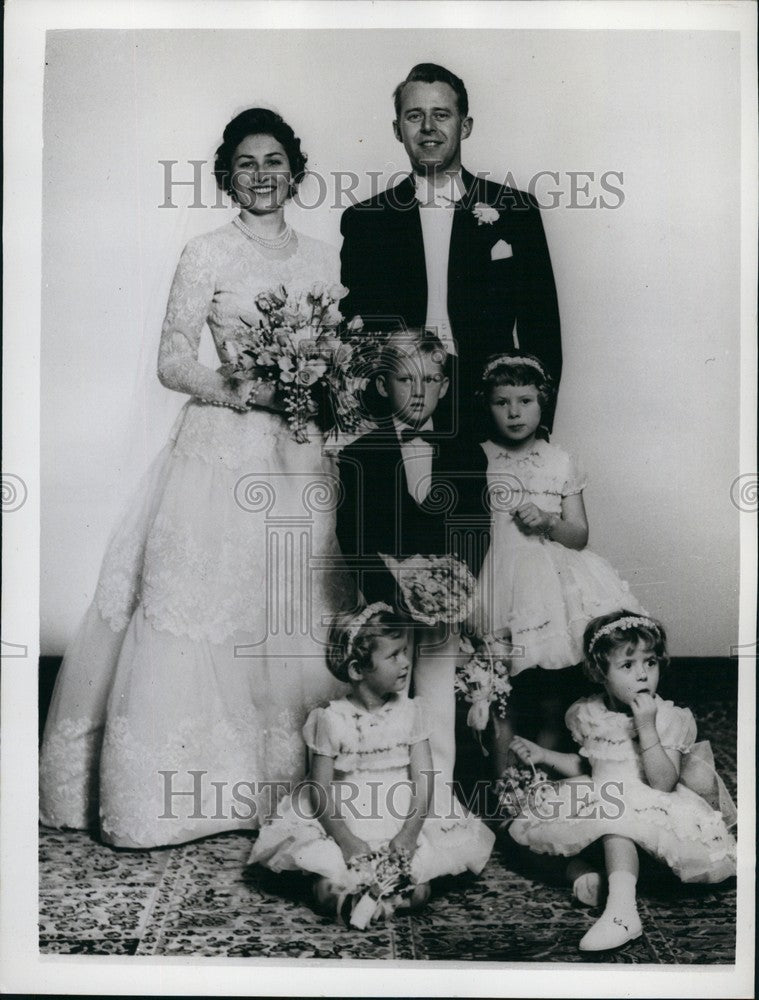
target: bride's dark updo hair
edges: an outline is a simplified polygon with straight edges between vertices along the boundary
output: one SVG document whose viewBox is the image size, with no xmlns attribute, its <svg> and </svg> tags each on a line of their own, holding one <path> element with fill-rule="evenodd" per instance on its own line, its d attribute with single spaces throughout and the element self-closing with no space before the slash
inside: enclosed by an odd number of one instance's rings
<svg viewBox="0 0 759 1000">
<path fill-rule="evenodd" d="M 293 192 L 305 176 L 307 157 L 301 150 L 300 141 L 289 124 L 276 112 L 262 108 L 251 108 L 242 112 L 230 121 L 224 130 L 222 142 L 215 154 L 214 174 L 218 188 L 231 195 L 232 161 L 235 150 L 244 139 L 252 135 L 270 135 L 285 149 L 292 177 L 292 186 Z"/>
</svg>

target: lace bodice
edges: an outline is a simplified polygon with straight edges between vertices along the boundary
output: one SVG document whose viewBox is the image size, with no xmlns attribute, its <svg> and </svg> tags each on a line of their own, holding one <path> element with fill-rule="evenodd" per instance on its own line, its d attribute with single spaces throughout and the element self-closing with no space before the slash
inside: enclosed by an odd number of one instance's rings
<svg viewBox="0 0 759 1000">
<path fill-rule="evenodd" d="M 420 699 L 409 699 L 404 696 L 392 697 L 378 712 L 371 712 L 356 706 L 346 699 L 334 700 L 328 707 L 315 709 L 309 717 L 303 731 L 305 742 L 313 752 L 334 758 L 335 770 L 344 773 L 368 770 L 382 770 L 405 767 L 410 763 L 410 747 L 429 736 L 429 729 Z"/>
<path fill-rule="evenodd" d="M 549 513 L 560 513 L 562 497 L 582 492 L 588 483 L 586 477 L 578 468 L 573 458 L 559 447 L 541 440 L 536 440 L 532 448 L 524 453 L 513 453 L 496 443 L 488 440 L 480 444 L 488 460 L 487 474 L 492 508 L 495 514 L 506 509 L 510 510 L 525 502 L 532 502 Z"/>
<path fill-rule="evenodd" d="M 580 746 L 579 754 L 589 759 L 595 777 L 598 769 L 602 767 L 606 773 L 617 770 L 636 773 L 642 780 L 644 773 L 640 756 L 640 749 L 633 718 L 624 713 L 609 711 L 604 702 L 603 695 L 597 694 L 578 700 L 567 710 L 565 720 L 574 740 Z M 655 700 L 658 707 L 655 726 L 663 747 L 687 754 L 695 742 L 697 733 L 695 719 L 689 709 L 675 706 L 673 702 L 663 700 L 657 695 Z"/>
<path fill-rule="evenodd" d="M 270 259 L 231 222 L 210 233 L 193 238 L 184 249 L 173 280 L 162 330 L 158 360 L 158 378 L 166 387 L 195 396 L 204 401 L 244 409 L 241 397 L 223 376 L 198 361 L 198 351 L 203 325 L 208 324 L 220 356 L 222 343 L 233 336 L 242 315 L 257 315 L 255 299 L 260 292 L 282 283 L 290 290 L 306 288 L 318 281 L 333 283 L 339 281 L 339 253 L 333 247 L 297 232 L 292 256 L 282 259 Z"/>
</svg>

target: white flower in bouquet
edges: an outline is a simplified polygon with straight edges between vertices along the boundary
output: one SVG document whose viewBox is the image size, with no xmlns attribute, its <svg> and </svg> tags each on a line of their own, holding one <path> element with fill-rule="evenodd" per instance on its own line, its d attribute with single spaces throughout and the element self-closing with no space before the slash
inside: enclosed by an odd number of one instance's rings
<svg viewBox="0 0 759 1000">
<path fill-rule="evenodd" d="M 302 386 L 313 386 L 322 379 L 327 369 L 326 363 L 317 359 L 312 360 L 308 360 L 299 365 L 296 377 L 297 382 Z"/>
<path fill-rule="evenodd" d="M 354 377 L 346 379 L 346 386 L 348 393 L 354 395 L 364 391 L 367 387 L 369 383 L 369 378 L 352 378 Z"/>
<path fill-rule="evenodd" d="M 313 325 L 305 325 L 293 331 L 290 335 L 290 340 L 293 347 L 296 351 L 299 349 L 300 345 L 309 342 L 316 342 L 318 335 L 318 331 Z"/>
<path fill-rule="evenodd" d="M 348 351 L 353 353 L 349 345 L 343 345 L 339 337 L 332 335 L 322 335 L 319 339 L 319 344 L 323 354 L 331 356 L 336 362 L 340 352 Z M 350 353 L 347 356 L 348 360 L 350 357 Z"/>
<path fill-rule="evenodd" d="M 294 329 L 307 320 L 310 313 L 310 306 L 307 313 L 304 309 L 301 302 L 296 300 L 288 300 L 281 312 L 282 325 Z"/>
<path fill-rule="evenodd" d="M 322 319 L 322 322 L 325 327 L 335 327 L 343 320 L 343 316 L 336 304 L 332 304 L 327 307 Z"/>
</svg>

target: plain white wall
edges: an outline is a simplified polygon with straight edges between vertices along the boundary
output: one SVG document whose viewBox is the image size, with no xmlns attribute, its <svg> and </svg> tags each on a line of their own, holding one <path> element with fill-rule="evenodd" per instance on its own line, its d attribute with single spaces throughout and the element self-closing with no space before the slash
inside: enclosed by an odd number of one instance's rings
<svg viewBox="0 0 759 1000">
<path fill-rule="evenodd" d="M 586 496 L 593 548 L 611 560 L 643 602 L 668 625 L 674 655 L 727 655 L 738 634 L 738 515 L 728 496 L 738 470 L 739 372 L 739 126 L 738 35 L 712 32 L 550 31 L 223 31 L 54 32 L 49 35 L 45 89 L 43 235 L 41 652 L 61 653 L 95 589 L 99 565 L 108 536 L 153 455 L 159 450 L 185 398 L 162 388 L 153 376 L 160 326 L 173 268 L 186 238 L 229 221 L 230 209 L 189 209 L 191 189 L 174 189 L 175 210 L 165 209 L 161 160 L 178 160 L 175 177 L 190 177 L 189 159 L 211 159 L 224 125 L 237 110 L 257 104 L 278 109 L 300 134 L 314 172 L 353 171 L 361 176 L 358 197 L 370 194 L 369 170 L 389 175 L 408 166 L 404 152 L 392 135 L 391 91 L 416 61 L 438 61 L 464 77 L 476 126 L 463 151 L 466 166 L 524 186 L 540 171 L 560 172 L 561 204 L 543 214 L 560 298 L 565 365 L 554 439 L 577 454 L 591 476 Z M 623 171 L 624 204 L 614 210 L 569 207 L 569 171 L 594 171 L 590 196 L 601 194 L 597 178 L 606 171 Z M 308 211 L 292 206 L 289 219 L 297 226 L 338 246 L 340 209 L 327 203 Z M 209 166 L 204 171 L 204 200 L 210 206 L 216 198 Z M 320 190 L 313 177 L 301 189 L 304 202 L 313 203 Z M 553 184 L 546 179 L 537 190 L 546 202 Z"/>
</svg>

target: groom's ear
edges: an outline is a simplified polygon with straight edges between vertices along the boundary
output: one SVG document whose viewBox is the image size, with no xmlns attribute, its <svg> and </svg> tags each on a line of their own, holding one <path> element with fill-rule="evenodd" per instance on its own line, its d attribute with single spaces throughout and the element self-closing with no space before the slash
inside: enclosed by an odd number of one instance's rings
<svg viewBox="0 0 759 1000">
<path fill-rule="evenodd" d="M 375 384 L 378 394 L 384 398 L 388 398 L 388 393 L 386 383 L 386 379 L 384 375 L 378 375 L 375 380 Z"/>
<path fill-rule="evenodd" d="M 395 137 L 398 140 L 396 141 L 403 142 L 401 134 L 398 120 L 397 119 L 393 121 L 393 129 Z"/>
<path fill-rule="evenodd" d="M 461 128 L 461 139 L 467 139 L 471 134 L 473 127 L 473 119 L 470 117 L 466 117 L 462 119 Z"/>
</svg>

